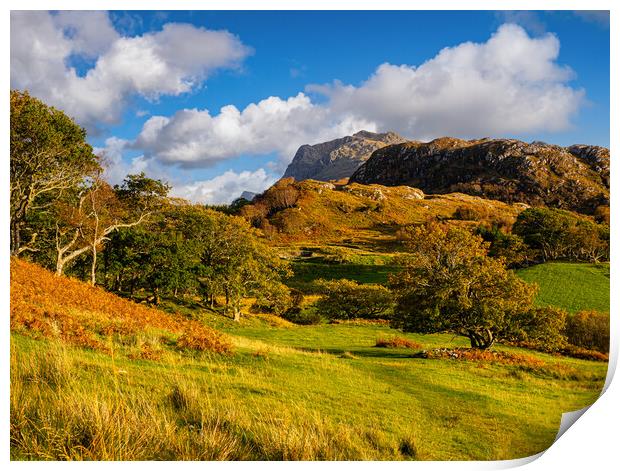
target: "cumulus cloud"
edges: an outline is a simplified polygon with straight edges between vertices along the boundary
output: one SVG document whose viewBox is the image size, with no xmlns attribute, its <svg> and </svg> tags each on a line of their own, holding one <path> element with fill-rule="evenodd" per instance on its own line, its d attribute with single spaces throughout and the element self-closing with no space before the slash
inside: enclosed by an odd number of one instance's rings
<svg viewBox="0 0 620 471">
<path fill-rule="evenodd" d="M 134 145 L 144 150 L 150 156 L 156 156 L 159 161 L 170 164 L 175 163 L 186 167 L 211 165 L 218 161 L 244 154 L 260 155 L 274 152 L 289 155 L 305 142 L 339 137 L 364 127 L 374 130 L 374 124 L 364 119 L 351 119 L 345 116 L 332 117 L 328 108 L 313 104 L 307 95 L 301 93 L 285 100 L 277 97 L 270 97 L 255 104 L 251 104 L 241 111 L 232 105 L 223 107 L 217 115 L 213 116 L 207 110 L 187 109 L 179 111 L 171 117 L 154 116 L 146 122 Z"/>
<path fill-rule="evenodd" d="M 187 184 L 174 186 L 171 192 L 171 195 L 189 200 L 196 203 L 209 204 L 214 204 L 229 203 L 240 196 L 243 191 L 248 191 L 256 193 L 260 193 L 273 184 L 278 178 L 272 174 L 268 174 L 264 169 L 261 168 L 255 171 L 243 171 L 239 173 L 229 170 L 222 174 L 211 179 L 192 182 Z"/>
<path fill-rule="evenodd" d="M 574 74 L 570 69 L 557 63 L 560 45 L 557 37 L 551 34 L 533 38 L 519 25 L 505 23 L 484 43 L 467 42 L 443 49 L 433 58 L 418 66 L 383 64 L 364 82 L 357 86 L 338 83 L 308 86 L 306 91 L 324 95 L 327 99 L 317 104 L 305 92 L 286 99 L 273 96 L 240 110 L 233 106 L 225 106 L 214 116 L 207 110 L 184 109 L 169 117 L 154 116 L 147 121 L 134 145 L 144 150 L 146 157 L 153 157 L 166 164 L 179 164 L 186 167 L 211 165 L 215 162 L 240 155 L 280 154 L 283 161 L 289 162 L 299 145 L 335 138 L 361 130 L 393 130 L 411 138 L 426 139 L 447 135 L 466 137 L 494 136 L 566 130 L 584 98 L 584 91 L 569 86 Z"/>
<path fill-rule="evenodd" d="M 11 87 L 26 89 L 43 100 L 62 109 L 92 130 L 102 123 L 109 124 L 118 120 L 129 98 L 136 94 L 152 100 L 164 95 L 178 95 L 189 91 L 198 86 L 216 69 L 237 67 L 251 51 L 237 37 L 226 31 L 214 31 L 185 24 L 169 23 L 164 25 L 162 30 L 132 37 L 122 37 L 114 29 L 106 13 L 77 11 L 53 14 L 41 11 L 13 11 L 11 15 Z M 72 56 L 97 58 L 94 66 L 82 76 L 69 63 Z"/>
<path fill-rule="evenodd" d="M 584 92 L 570 87 L 568 83 L 573 77 L 573 71 L 556 63 L 560 45 L 555 35 L 547 34 L 539 38 L 530 38 L 522 27 L 512 24 L 505 24 L 485 43 L 480 44 L 469 42 L 441 50 L 435 57 L 419 66 L 382 64 L 369 79 L 358 87 L 335 84 L 318 89 L 329 98 L 329 106 L 333 113 L 346 113 L 372 119 L 380 129 L 393 129 L 415 137 L 428 138 L 442 135 L 469 136 L 518 134 L 534 132 L 564 130 L 570 126 L 570 120 L 582 103 Z"/>
<path fill-rule="evenodd" d="M 105 147 L 94 147 L 93 152 L 100 157 L 104 168 L 103 178 L 111 184 L 120 184 L 127 175 L 132 174 L 137 174 L 141 172 L 148 172 L 150 176 L 153 176 L 152 162 L 150 162 L 142 155 L 129 160 L 123 159 L 123 152 L 128 144 L 127 140 L 115 137 L 111 137 L 105 140 Z"/>
</svg>

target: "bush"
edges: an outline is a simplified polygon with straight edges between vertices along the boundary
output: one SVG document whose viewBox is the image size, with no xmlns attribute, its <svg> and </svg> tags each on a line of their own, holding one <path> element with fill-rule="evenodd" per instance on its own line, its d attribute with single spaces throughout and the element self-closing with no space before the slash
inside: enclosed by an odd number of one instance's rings
<svg viewBox="0 0 620 471">
<path fill-rule="evenodd" d="M 608 353 L 610 340 L 610 318 L 609 313 L 603 313 L 595 311 L 581 311 L 568 318 L 566 323 L 565 334 L 569 343 L 575 346 L 590 350 L 595 350 L 602 353 Z"/>
<path fill-rule="evenodd" d="M 384 348 L 403 348 L 418 349 L 422 348 L 422 345 L 416 342 L 403 337 L 395 336 L 386 338 L 381 337 L 376 340 L 375 347 Z"/>
<path fill-rule="evenodd" d="M 316 309 L 312 308 L 308 309 L 303 309 L 299 307 L 295 308 L 292 308 L 286 311 L 282 316 L 282 317 L 290 322 L 301 325 L 315 325 L 320 324 L 323 320 L 322 316 L 318 313 Z"/>
<path fill-rule="evenodd" d="M 510 331 L 504 333 L 504 337 L 513 342 L 526 347 L 547 352 L 555 352 L 561 350 L 566 344 L 566 339 L 564 332 L 567 314 L 564 310 L 558 308 L 547 306 L 549 307 L 536 308 L 521 312 L 510 327 Z"/>
<path fill-rule="evenodd" d="M 210 351 L 223 354 L 231 352 L 232 346 L 227 339 L 223 337 L 217 332 L 208 328 L 200 329 L 189 327 L 177 340 L 176 344 L 179 349 L 184 350 L 206 351 Z"/>
<path fill-rule="evenodd" d="M 591 350 L 583 348 L 568 344 L 561 352 L 564 355 L 569 356 L 575 358 L 593 361 L 608 361 L 609 357 L 608 353 L 602 353 L 595 350 Z"/>
<path fill-rule="evenodd" d="M 478 208 L 473 207 L 469 206 L 458 206 L 454 212 L 453 217 L 454 219 L 466 221 L 474 221 L 484 219 L 486 216 L 486 214 Z"/>
<path fill-rule="evenodd" d="M 260 292 L 250 309 L 251 312 L 256 313 L 272 313 L 278 315 L 280 315 L 292 306 L 292 300 L 289 288 L 283 284 L 275 281 L 269 288 Z"/>
<path fill-rule="evenodd" d="M 393 302 L 391 293 L 385 286 L 374 284 L 360 284 L 352 280 L 342 279 L 330 281 L 320 280 L 317 283 L 323 295 L 315 304 L 316 308 L 329 319 L 377 318 L 385 316 L 391 308 Z"/>
</svg>

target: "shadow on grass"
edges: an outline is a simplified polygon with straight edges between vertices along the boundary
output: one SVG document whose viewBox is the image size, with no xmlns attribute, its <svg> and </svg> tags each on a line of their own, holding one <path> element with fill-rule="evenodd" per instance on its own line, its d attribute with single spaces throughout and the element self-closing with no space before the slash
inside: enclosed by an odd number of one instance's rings
<svg viewBox="0 0 620 471">
<path fill-rule="evenodd" d="M 307 352 L 318 353 L 326 353 L 338 356 L 345 354 L 351 354 L 357 357 L 374 358 L 388 358 L 392 359 L 399 358 L 415 358 L 416 351 L 404 349 L 390 349 L 375 347 L 371 347 L 363 349 L 352 349 L 330 348 L 319 348 L 297 347 L 298 350 Z"/>
</svg>

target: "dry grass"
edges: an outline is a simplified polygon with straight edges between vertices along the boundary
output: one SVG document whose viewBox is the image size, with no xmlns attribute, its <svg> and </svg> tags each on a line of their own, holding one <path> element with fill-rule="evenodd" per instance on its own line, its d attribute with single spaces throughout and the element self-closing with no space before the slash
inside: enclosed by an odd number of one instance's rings
<svg viewBox="0 0 620 471">
<path fill-rule="evenodd" d="M 254 317 L 264 321 L 272 327 L 283 328 L 288 328 L 295 327 L 295 324 L 283 318 L 273 314 L 263 313 L 255 314 L 254 313 Z"/>
<path fill-rule="evenodd" d="M 109 377 L 110 371 L 99 365 L 90 368 L 104 368 L 96 374 L 99 379 L 84 381 L 84 365 L 74 364 L 70 359 L 73 352 L 61 343 L 56 343 L 45 354 L 29 355 L 11 350 L 11 459 L 59 460 L 335 460 L 368 459 L 389 455 L 388 450 L 381 449 L 382 455 L 373 452 L 360 437 L 365 434 L 360 429 L 331 422 L 317 413 L 298 416 L 294 407 L 279 409 L 255 407 L 249 410 L 227 397 L 210 398 L 206 392 L 209 388 L 198 380 L 180 376 L 166 387 L 167 377 L 159 379 L 156 387 L 147 392 L 131 387 L 132 372 L 123 371 L 123 378 L 115 371 L 111 386 L 98 383 Z"/>
<path fill-rule="evenodd" d="M 386 348 L 401 348 L 418 349 L 422 348 L 422 345 L 416 342 L 403 337 L 395 336 L 388 337 L 380 337 L 376 339 L 375 347 Z"/>
<path fill-rule="evenodd" d="M 511 365 L 533 367 L 537 368 L 546 366 L 546 362 L 533 356 L 525 354 L 493 350 L 483 350 L 471 348 L 441 348 L 439 349 L 427 350 L 420 352 L 420 357 L 424 358 L 439 359 L 450 359 L 468 361 L 483 363 L 496 363 L 506 365 Z"/>
<path fill-rule="evenodd" d="M 231 348 L 229 340 L 222 334 L 198 322 L 185 319 L 178 315 L 173 315 L 120 298 L 100 288 L 91 286 L 77 280 L 65 277 L 60 278 L 39 266 L 16 258 L 11 260 L 10 324 L 11 330 L 36 337 L 57 338 L 71 344 L 103 351 L 110 353 L 110 341 L 139 335 L 148 330 L 158 330 L 182 337 L 184 348 L 193 348 L 221 353 L 229 352 Z M 152 344 L 145 347 L 138 345 L 143 358 L 155 359 L 158 353 Z"/>
</svg>

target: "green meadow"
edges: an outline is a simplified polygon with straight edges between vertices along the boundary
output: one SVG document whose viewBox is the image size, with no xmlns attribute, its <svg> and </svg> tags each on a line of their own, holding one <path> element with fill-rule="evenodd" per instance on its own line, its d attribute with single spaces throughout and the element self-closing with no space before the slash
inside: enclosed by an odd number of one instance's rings
<svg viewBox="0 0 620 471">
<path fill-rule="evenodd" d="M 159 340 L 157 331 L 148 330 L 137 336 L 121 337 L 110 343 L 110 354 L 78 348 L 53 340 L 38 340 L 15 333 L 11 337 L 11 459 L 180 460 L 511 460 L 537 453 L 552 445 L 563 413 L 583 408 L 596 400 L 606 378 L 607 364 L 498 345 L 493 350 L 515 354 L 516 362 L 420 358 L 419 351 L 445 347 L 467 347 L 465 339 L 445 334 L 426 335 L 398 333 L 384 324 L 350 323 L 303 326 L 292 324 L 274 316 L 245 314 L 239 323 L 197 305 L 163 305 L 229 334 L 234 347 L 232 354 L 221 355 L 204 352 L 183 352 Z M 558 305 L 573 311 L 581 309 L 605 309 L 609 294 L 608 266 L 552 263 L 519 271 L 520 276 L 541 286 L 538 302 Z M 309 283 L 316 278 L 359 276 L 363 282 L 380 282 L 393 267 L 363 264 L 296 264 L 294 281 Z M 421 348 L 377 348 L 376 340 L 396 335 L 419 344 Z M 155 345 L 163 354 L 156 361 L 132 359 L 131 352 L 144 343 Z"/>
</svg>

